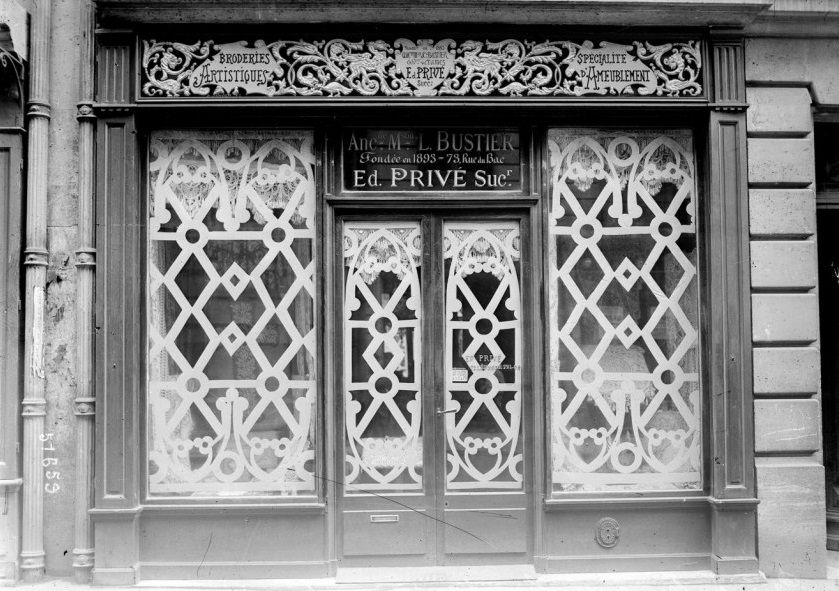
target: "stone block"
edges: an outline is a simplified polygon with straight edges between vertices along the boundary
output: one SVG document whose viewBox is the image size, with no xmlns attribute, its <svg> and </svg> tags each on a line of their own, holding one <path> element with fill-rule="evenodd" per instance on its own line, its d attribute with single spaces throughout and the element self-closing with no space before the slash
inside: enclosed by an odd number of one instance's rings
<svg viewBox="0 0 839 591">
<path fill-rule="evenodd" d="M 748 138 L 748 167 L 750 183 L 775 184 L 797 184 L 804 188 L 814 182 L 814 156 L 812 138 Z"/>
<path fill-rule="evenodd" d="M 756 343 L 791 342 L 809 343 L 817 340 L 819 331 L 818 316 L 818 300 L 816 294 L 752 294 L 752 305 L 753 340 Z"/>
<path fill-rule="evenodd" d="M 779 453 L 783 452 L 802 453 L 813 453 L 819 451 L 821 447 L 820 437 L 821 423 L 820 405 L 817 399 L 766 399 L 754 401 L 755 431 L 755 453 Z"/>
<path fill-rule="evenodd" d="M 802 86 L 812 84 L 818 102 L 825 104 L 839 104 L 839 68 L 836 68 L 836 57 L 839 53 L 839 38 L 815 38 L 811 36 L 799 38 L 755 37 L 746 40 L 746 79 L 750 82 L 773 82 L 796 83 Z"/>
<path fill-rule="evenodd" d="M 73 396 L 67 395 L 68 385 L 76 383 L 76 274 L 76 269 L 73 263 L 73 251 L 78 243 L 76 227 L 72 226 L 48 227 L 49 263 L 47 270 L 44 361 L 46 377 L 44 383 L 45 395 L 50 402 L 47 406 L 46 431 L 54 436 L 56 450 L 48 455 L 57 459 L 62 479 L 71 478 L 75 472 L 76 460 L 75 440 L 77 419 L 74 414 Z M 64 483 L 55 493 L 44 495 L 44 518 L 51 532 L 44 540 L 48 572 L 65 575 L 72 573 L 72 551 L 65 555 L 63 550 L 73 547 L 74 516 L 67 508 L 72 507 L 75 497 L 74 488 Z"/>
<path fill-rule="evenodd" d="M 757 347 L 753 351 L 754 392 L 756 396 L 765 395 L 809 396 L 818 392 L 820 379 L 820 363 L 819 350 L 812 347 L 793 347 L 763 348 Z"/>
<path fill-rule="evenodd" d="M 826 536 L 824 478 L 824 471 L 821 465 L 808 462 L 804 463 L 776 458 L 756 458 L 756 473 L 758 497 L 758 551 L 761 570 L 769 577 L 794 578 L 824 578 L 826 574 Z"/>
<path fill-rule="evenodd" d="M 817 283 L 817 255 L 814 241 L 788 241 L 753 241 L 750 246 L 751 254 L 751 282 L 753 288 L 782 288 L 809 289 L 814 288 Z"/>
<path fill-rule="evenodd" d="M 747 131 L 751 133 L 797 133 L 806 134 L 813 131 L 813 123 L 811 111 L 811 98 L 809 92 L 806 88 L 769 87 L 748 87 L 747 92 L 747 99 L 749 106 L 747 113 Z"/>
<path fill-rule="evenodd" d="M 752 236 L 769 236 L 774 235 L 797 236 L 810 236 L 816 232 L 816 218 L 815 193 L 808 189 L 753 189 L 749 191 L 750 209 L 750 232 Z"/>
</svg>

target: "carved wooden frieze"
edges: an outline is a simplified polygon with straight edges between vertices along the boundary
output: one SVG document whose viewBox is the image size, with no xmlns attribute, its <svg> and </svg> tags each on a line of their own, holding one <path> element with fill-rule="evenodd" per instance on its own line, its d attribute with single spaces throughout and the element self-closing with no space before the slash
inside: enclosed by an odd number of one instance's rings
<svg viewBox="0 0 839 591">
<path fill-rule="evenodd" d="M 406 39 L 401 38 L 391 42 L 380 40 L 276 41 L 269 43 L 260 40 L 219 43 L 209 40 L 190 44 L 171 41 L 144 40 L 142 50 L 140 98 L 263 97 L 300 96 L 415 97 L 448 96 L 575 97 L 588 96 L 703 97 L 702 51 L 699 40 L 656 44 L 638 41 L 628 44 L 558 41 L 539 42 L 509 39 L 499 41 Z"/>
</svg>

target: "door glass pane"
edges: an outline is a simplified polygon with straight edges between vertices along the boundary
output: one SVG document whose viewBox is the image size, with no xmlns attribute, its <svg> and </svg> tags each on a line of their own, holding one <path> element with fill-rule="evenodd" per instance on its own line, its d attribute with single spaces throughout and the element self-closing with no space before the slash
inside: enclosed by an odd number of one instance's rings
<svg viewBox="0 0 839 591">
<path fill-rule="evenodd" d="M 409 492 L 422 490 L 421 351 L 421 292 L 420 279 L 422 242 L 419 222 L 375 223 L 345 222 L 343 253 L 345 273 L 343 354 L 344 378 L 346 494 L 363 494 L 368 491 Z"/>
<path fill-rule="evenodd" d="M 699 389 L 697 247 L 695 219 L 696 177 L 692 135 L 687 131 L 655 131 L 560 129 L 549 131 L 552 192 L 549 228 L 552 445 L 553 488 L 557 492 L 626 490 L 701 489 L 701 397 Z"/>
<path fill-rule="evenodd" d="M 316 331 L 314 310 L 315 166 L 311 132 L 188 132 L 160 132 L 151 136 L 149 157 L 148 344 L 148 486 L 150 495 L 314 495 L 314 440 Z"/>
<path fill-rule="evenodd" d="M 518 222 L 495 221 L 469 223 L 453 222 L 444 224 L 443 235 L 444 240 L 446 356 L 445 429 L 447 444 L 447 490 L 522 489 L 521 397 L 520 242 Z"/>
</svg>

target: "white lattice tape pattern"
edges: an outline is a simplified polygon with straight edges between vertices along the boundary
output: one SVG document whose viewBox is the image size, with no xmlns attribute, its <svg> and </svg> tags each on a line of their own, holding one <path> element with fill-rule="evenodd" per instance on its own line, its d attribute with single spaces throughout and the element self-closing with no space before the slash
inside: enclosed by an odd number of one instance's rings
<svg viewBox="0 0 839 591">
<path fill-rule="evenodd" d="M 448 467 L 446 485 L 448 490 L 521 489 L 523 485 L 521 466 L 523 458 L 521 446 L 521 301 L 518 269 L 520 236 L 518 222 L 448 223 L 444 225 L 444 258 L 449 266 L 446 281 L 446 406 L 445 425 Z"/>
<path fill-rule="evenodd" d="M 623 130 L 556 129 L 549 132 L 552 192 L 550 223 L 550 328 L 553 486 L 556 491 L 701 489 L 701 401 L 698 365 L 698 320 L 695 211 L 696 177 L 692 137 L 689 131 L 636 132 Z"/>
<path fill-rule="evenodd" d="M 421 290 L 419 270 L 422 246 L 420 224 L 416 222 L 381 223 L 377 224 L 346 222 L 344 226 L 344 248 L 345 276 L 343 352 L 344 357 L 345 457 L 345 491 L 349 494 L 363 494 L 368 491 L 416 491 L 422 489 L 421 378 Z"/>
<path fill-rule="evenodd" d="M 246 132 L 171 131 L 151 134 L 149 159 L 148 344 L 148 488 L 151 495 L 311 495 L 315 492 L 313 435 L 316 393 L 314 301 L 315 295 L 315 159 L 311 131 Z"/>
</svg>

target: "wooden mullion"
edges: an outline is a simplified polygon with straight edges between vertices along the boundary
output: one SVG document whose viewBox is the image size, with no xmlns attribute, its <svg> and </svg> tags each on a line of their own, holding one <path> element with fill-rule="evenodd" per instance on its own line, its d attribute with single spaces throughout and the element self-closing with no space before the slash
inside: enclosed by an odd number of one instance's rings
<svg viewBox="0 0 839 591">
<path fill-rule="evenodd" d="M 95 507 L 92 511 L 98 548 L 112 548 L 110 553 L 98 553 L 94 578 L 98 583 L 134 581 L 139 557 L 140 425 L 140 405 L 144 375 L 142 361 L 145 278 L 143 263 L 142 225 L 138 177 L 138 150 L 133 115 L 100 119 L 97 131 L 97 243 L 100 249 L 100 271 L 96 277 L 96 377 L 97 433 Z"/>
<path fill-rule="evenodd" d="M 739 105 L 744 95 L 744 53 L 742 36 L 736 31 L 714 31 L 713 36 L 714 96 L 717 109 L 709 113 L 707 142 L 708 178 L 704 216 L 705 225 L 706 301 L 704 308 L 708 314 L 705 324 L 704 359 L 704 390 L 709 399 L 709 486 L 711 509 L 712 565 L 717 574 L 733 574 L 757 571 L 755 539 L 756 515 L 751 341 L 749 228 L 745 112 Z"/>
</svg>

